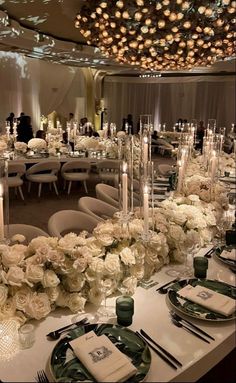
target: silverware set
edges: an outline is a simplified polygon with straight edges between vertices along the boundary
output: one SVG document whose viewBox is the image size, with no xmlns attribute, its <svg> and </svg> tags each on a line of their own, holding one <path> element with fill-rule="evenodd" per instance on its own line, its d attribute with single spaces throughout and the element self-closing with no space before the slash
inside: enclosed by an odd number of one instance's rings
<svg viewBox="0 0 236 383">
<path fill-rule="evenodd" d="M 185 329 L 187 331 L 198 338 L 207 343 L 209 343 L 211 342 L 207 339 L 216 340 L 212 336 L 200 328 L 189 321 L 181 317 L 173 311 L 170 311 L 171 319 L 173 324 L 177 327 Z"/>
<path fill-rule="evenodd" d="M 51 332 L 46 335 L 49 339 L 54 340 L 58 340 L 63 333 L 76 328 L 80 326 L 85 324 L 89 324 L 89 323 L 87 318 L 83 318 L 83 319 L 77 322 L 69 324 L 69 325 L 63 327 Z"/>
<path fill-rule="evenodd" d="M 39 370 L 38 372 L 37 370 L 37 375 L 35 379 L 37 381 L 35 382 L 42 383 L 49 383 L 49 380 L 44 370 Z"/>
<path fill-rule="evenodd" d="M 174 283 L 179 281 L 180 279 L 181 278 L 176 278 L 172 280 L 163 285 L 157 289 L 155 290 L 157 291 L 161 294 L 165 294 L 167 293 L 170 286 L 171 285 Z"/>
</svg>

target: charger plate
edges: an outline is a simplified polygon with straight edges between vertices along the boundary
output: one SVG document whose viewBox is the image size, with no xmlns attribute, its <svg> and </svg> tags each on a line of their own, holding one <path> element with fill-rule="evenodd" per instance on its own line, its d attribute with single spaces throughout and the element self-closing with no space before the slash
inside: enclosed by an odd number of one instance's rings
<svg viewBox="0 0 236 383">
<path fill-rule="evenodd" d="M 215 251 L 215 257 L 226 265 L 232 269 L 236 270 L 236 261 L 228 259 L 225 258 L 221 256 L 221 252 L 222 254 L 223 250 L 227 250 L 229 251 L 236 247 L 228 246 L 223 246 L 218 248 Z"/>
<path fill-rule="evenodd" d="M 62 339 L 57 343 L 52 352 L 50 360 L 50 369 L 55 382 L 94 382 L 95 380 L 89 372 L 75 355 L 69 343 L 73 339 L 77 338 L 82 335 L 92 330 L 99 336 L 100 335 L 105 334 L 115 345 L 118 349 L 128 357 L 137 369 L 136 374 L 126 381 L 129 382 L 136 383 L 144 380 L 149 370 L 151 362 L 151 354 L 149 349 L 145 342 L 132 331 L 119 325 L 107 324 L 91 324 L 82 326 L 70 332 Z"/>
<path fill-rule="evenodd" d="M 214 291 L 235 299 L 236 299 L 236 288 L 232 286 L 222 282 L 214 280 L 200 279 L 186 279 L 177 282 L 170 286 L 168 293 L 167 298 L 172 307 L 185 314 L 189 316 L 204 320 L 215 322 L 228 321 L 236 318 L 236 311 L 231 315 L 227 317 L 219 313 L 214 312 L 202 306 L 188 300 L 184 299 L 178 295 L 178 291 L 184 287 L 189 284 L 193 286 L 199 285 L 210 289 Z"/>
</svg>

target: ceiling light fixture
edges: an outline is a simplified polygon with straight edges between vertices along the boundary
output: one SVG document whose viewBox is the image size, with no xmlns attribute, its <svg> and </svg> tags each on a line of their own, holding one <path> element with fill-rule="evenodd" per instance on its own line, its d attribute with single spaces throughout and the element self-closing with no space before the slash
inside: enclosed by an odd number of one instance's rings
<svg viewBox="0 0 236 383">
<path fill-rule="evenodd" d="M 236 15 L 235 17 L 236 1 L 226 0 L 200 0 L 196 1 L 192 0 L 119 0 L 95 0 L 85 2 L 76 18 L 75 25 L 80 31 L 89 45 L 93 45 L 100 48 L 101 52 L 108 57 L 112 57 L 118 62 L 139 67 L 145 70 L 171 70 L 190 69 L 197 66 L 211 66 L 215 61 L 236 55 L 234 47 Z"/>
</svg>

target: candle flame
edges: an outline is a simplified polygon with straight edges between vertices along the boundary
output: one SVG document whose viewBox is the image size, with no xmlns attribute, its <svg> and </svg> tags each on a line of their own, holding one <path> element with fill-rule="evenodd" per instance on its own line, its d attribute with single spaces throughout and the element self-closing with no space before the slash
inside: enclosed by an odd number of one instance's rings
<svg viewBox="0 0 236 383">
<path fill-rule="evenodd" d="M 145 194 L 149 193 L 148 192 L 148 185 L 144 185 L 143 192 Z"/>
<path fill-rule="evenodd" d="M 145 145 L 146 144 L 148 143 L 148 137 L 145 136 L 143 139 Z"/>
<path fill-rule="evenodd" d="M 126 173 L 127 171 L 127 163 L 125 162 L 123 162 L 123 173 Z"/>
</svg>

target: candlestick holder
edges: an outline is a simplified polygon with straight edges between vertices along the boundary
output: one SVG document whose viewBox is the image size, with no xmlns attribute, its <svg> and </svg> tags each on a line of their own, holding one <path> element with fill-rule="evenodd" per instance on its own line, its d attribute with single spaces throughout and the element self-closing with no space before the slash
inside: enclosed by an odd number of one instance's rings
<svg viewBox="0 0 236 383">
<path fill-rule="evenodd" d="M 9 204 L 8 185 L 8 162 L 6 158 L 1 158 L 0 156 L 0 243 L 8 243 L 9 239 Z"/>
</svg>

